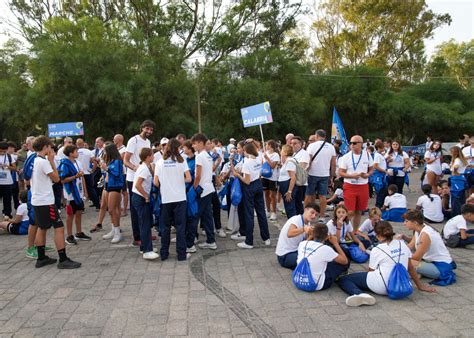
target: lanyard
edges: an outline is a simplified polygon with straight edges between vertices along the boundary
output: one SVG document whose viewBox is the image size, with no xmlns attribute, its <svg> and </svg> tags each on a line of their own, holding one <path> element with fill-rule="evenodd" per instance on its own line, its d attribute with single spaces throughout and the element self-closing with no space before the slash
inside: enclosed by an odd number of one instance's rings
<svg viewBox="0 0 474 338">
<path fill-rule="evenodd" d="M 354 154 L 355 153 L 351 152 L 352 159 L 352 163 L 354 171 L 356 171 L 357 168 L 362 158 L 363 154 L 364 153 L 361 153 L 358 161 L 356 165 L 354 158 Z"/>
<path fill-rule="evenodd" d="M 302 214 L 301 216 L 303 229 L 304 229 L 305 223 L 304 222 L 304 218 Z M 306 237 L 306 233 L 304 231 L 303 233 L 303 239 L 307 238 Z"/>
</svg>

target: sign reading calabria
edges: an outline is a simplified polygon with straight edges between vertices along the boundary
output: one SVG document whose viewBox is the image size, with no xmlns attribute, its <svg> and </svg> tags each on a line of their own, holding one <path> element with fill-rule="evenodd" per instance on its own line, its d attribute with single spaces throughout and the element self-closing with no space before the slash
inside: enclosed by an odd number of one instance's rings
<svg viewBox="0 0 474 338">
<path fill-rule="evenodd" d="M 241 113 L 243 121 L 244 128 L 265 124 L 274 122 L 273 121 L 270 107 L 270 103 L 268 101 L 263 103 L 247 107 L 241 109 Z"/>
<path fill-rule="evenodd" d="M 77 136 L 81 136 L 84 135 L 84 129 L 83 122 L 70 122 L 68 123 L 64 123 L 48 124 L 48 136 L 52 138 L 53 137 Z"/>
</svg>

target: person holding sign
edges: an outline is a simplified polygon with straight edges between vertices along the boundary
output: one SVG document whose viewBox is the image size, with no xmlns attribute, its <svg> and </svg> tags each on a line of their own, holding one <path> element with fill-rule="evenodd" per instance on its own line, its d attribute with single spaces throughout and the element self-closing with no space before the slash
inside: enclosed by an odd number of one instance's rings
<svg viewBox="0 0 474 338">
<path fill-rule="evenodd" d="M 351 150 L 340 159 L 339 173 L 344 179 L 344 184 L 343 188 L 345 205 L 349 211 L 349 215 L 355 230 L 357 231 L 361 220 L 361 212 L 368 209 L 369 192 L 368 181 L 369 176 L 373 173 L 373 159 L 367 152 L 362 150 L 363 139 L 360 135 L 356 135 L 351 138 L 350 145 Z"/>
</svg>

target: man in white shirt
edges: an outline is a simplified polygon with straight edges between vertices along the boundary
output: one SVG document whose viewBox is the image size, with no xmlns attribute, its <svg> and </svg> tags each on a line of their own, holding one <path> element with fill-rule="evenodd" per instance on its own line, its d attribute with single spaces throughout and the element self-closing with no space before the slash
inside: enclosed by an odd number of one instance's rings
<svg viewBox="0 0 474 338">
<path fill-rule="evenodd" d="M 213 159 L 206 150 L 207 137 L 203 134 L 195 134 L 191 140 L 193 147 L 196 152 L 196 162 L 195 172 L 194 189 L 202 190 L 198 198 L 198 216 L 206 233 L 206 242 L 197 244 L 200 248 L 217 249 L 217 245 L 215 241 L 213 213 L 212 208 L 212 198 L 215 191 L 212 180 L 213 172 Z"/>
<path fill-rule="evenodd" d="M 14 159 L 8 152 L 8 143 L 2 141 L 0 144 L 0 196 L 3 200 L 3 213 L 5 220 L 12 219 L 12 192 L 13 182 L 12 171 L 16 171 L 16 165 Z"/>
<path fill-rule="evenodd" d="M 156 127 L 154 122 L 150 120 L 145 120 L 140 127 L 140 134 L 136 135 L 129 139 L 124 159 L 124 163 L 127 168 L 127 173 L 126 178 L 130 199 L 132 199 L 133 194 L 133 183 L 135 171 L 137 170 L 140 163 L 140 159 L 139 155 L 142 148 L 151 148 L 151 143 L 149 139 Z M 132 222 L 133 239 L 132 246 L 139 246 L 140 238 L 140 233 L 138 215 L 136 209 L 130 204 L 131 224 Z"/>
<path fill-rule="evenodd" d="M 373 159 L 368 153 L 362 150 L 362 146 L 363 140 L 361 136 L 356 135 L 351 138 L 350 145 L 351 151 L 344 155 L 340 161 L 339 172 L 340 176 L 344 178 L 344 203 L 348 210 L 355 231 L 357 231 L 360 224 L 361 216 L 361 212 L 368 209 L 369 194 L 368 179 L 373 174 Z"/>
<path fill-rule="evenodd" d="M 291 141 L 294 137 L 295 135 L 292 133 L 288 133 L 285 138 L 286 143 L 287 145 L 291 145 Z"/>
<path fill-rule="evenodd" d="M 60 160 L 68 157 L 64 155 L 64 148 L 69 145 L 73 145 L 73 139 L 70 137 L 65 137 L 63 141 L 63 143 L 62 147 L 58 149 L 57 153 L 57 157 L 58 156 Z"/>
<path fill-rule="evenodd" d="M 291 141 L 291 145 L 294 152 L 293 157 L 297 162 L 302 169 L 306 170 L 308 166 L 310 161 L 310 157 L 307 151 L 303 147 L 304 140 L 299 136 L 295 136 Z M 304 211 L 304 201 L 307 184 L 306 180 L 306 184 L 301 186 L 295 185 L 296 193 L 295 200 L 296 210 L 296 214 L 302 214 Z"/>
<path fill-rule="evenodd" d="M 122 190 L 122 195 L 123 207 L 121 211 L 122 215 L 123 216 L 127 216 L 128 200 L 128 196 L 126 176 L 126 167 L 124 164 L 123 168 L 124 176 L 124 186 Z M 113 141 L 119 152 L 123 162 L 126 152 L 126 147 L 124 144 L 124 139 L 123 135 L 119 134 L 116 134 L 113 139 Z"/>
<path fill-rule="evenodd" d="M 317 140 L 308 146 L 307 151 L 309 155 L 310 161 L 308 169 L 308 184 L 306 191 L 305 204 L 308 203 L 314 202 L 315 195 L 318 195 L 320 203 L 321 213 L 320 222 L 325 222 L 326 200 L 326 196 L 328 193 L 328 187 L 332 182 L 335 175 L 336 165 L 336 152 L 334 146 L 326 141 L 326 132 L 320 128 L 315 134 Z"/>
</svg>

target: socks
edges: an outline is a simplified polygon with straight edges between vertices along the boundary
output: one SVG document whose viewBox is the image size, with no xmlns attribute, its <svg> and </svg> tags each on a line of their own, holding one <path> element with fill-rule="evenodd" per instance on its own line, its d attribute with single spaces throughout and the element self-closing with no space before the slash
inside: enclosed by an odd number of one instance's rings
<svg viewBox="0 0 474 338">
<path fill-rule="evenodd" d="M 61 262 L 65 261 L 66 259 L 67 261 L 67 257 L 65 247 L 64 249 L 58 250 L 59 260 Z"/>
<path fill-rule="evenodd" d="M 119 234 L 120 232 L 120 228 L 118 227 L 113 226 L 114 235 L 115 234 Z"/>
<path fill-rule="evenodd" d="M 41 245 L 43 246 L 37 246 L 38 260 L 42 260 L 46 258 L 45 251 L 45 245 Z"/>
</svg>

